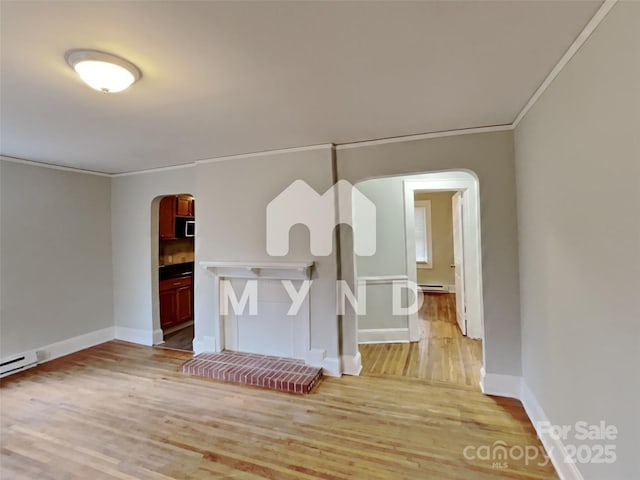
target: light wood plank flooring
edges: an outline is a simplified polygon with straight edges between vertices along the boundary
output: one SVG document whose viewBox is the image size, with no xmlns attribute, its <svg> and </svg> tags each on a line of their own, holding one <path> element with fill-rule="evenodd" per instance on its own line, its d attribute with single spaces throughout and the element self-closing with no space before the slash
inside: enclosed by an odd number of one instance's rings
<svg viewBox="0 0 640 480">
<path fill-rule="evenodd" d="M 190 326 L 185 327 L 164 335 L 164 343 L 158 346 L 160 347 L 188 351 L 193 351 L 194 327 L 193 322 Z"/>
<path fill-rule="evenodd" d="M 556 478 L 551 466 L 510 460 L 496 467 L 491 460 L 466 459 L 462 452 L 469 445 L 472 449 L 503 440 L 507 446 L 540 445 L 519 401 L 484 396 L 468 387 L 436 385 L 419 379 L 400 377 L 361 377 L 325 378 L 311 395 L 298 396 L 182 375 L 178 368 L 191 355 L 183 352 L 134 345 L 114 340 L 0 380 L 0 479 L 54 479 L 58 480 L 113 479 L 185 480 L 198 479 L 485 479 L 512 478 L 541 479 Z"/>
<path fill-rule="evenodd" d="M 420 313 L 424 336 L 419 342 L 399 344 L 378 344 L 360 345 L 360 352 L 362 357 L 363 375 L 387 375 L 402 376 L 423 379 L 433 382 L 441 382 L 472 386 L 479 390 L 480 374 L 482 363 L 482 340 L 473 340 L 462 335 L 456 322 L 455 305 L 455 294 L 426 293 L 424 303 Z"/>
</svg>

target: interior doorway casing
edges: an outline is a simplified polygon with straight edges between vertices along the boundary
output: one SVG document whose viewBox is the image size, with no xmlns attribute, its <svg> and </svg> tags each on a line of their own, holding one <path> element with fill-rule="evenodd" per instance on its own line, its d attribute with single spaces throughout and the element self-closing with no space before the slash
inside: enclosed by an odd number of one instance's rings
<svg viewBox="0 0 640 480">
<path fill-rule="evenodd" d="M 457 191 L 462 192 L 465 204 L 463 211 L 463 232 L 464 268 L 465 298 L 467 310 L 467 334 L 470 338 L 479 339 L 484 339 L 484 325 L 483 310 L 481 230 L 480 216 L 479 185 L 477 178 L 472 173 L 465 171 L 449 171 L 407 177 L 404 182 L 405 192 L 405 217 L 407 221 L 407 231 L 411 231 L 413 224 L 413 200 L 415 192 Z M 407 270 L 410 280 L 417 282 L 417 273 L 415 257 L 415 244 L 412 248 L 412 237 L 407 234 Z M 410 331 L 417 327 L 418 317 L 417 312 L 410 320 Z"/>
<path fill-rule="evenodd" d="M 160 247 L 159 234 L 160 222 L 159 218 L 160 210 L 160 202 L 164 197 L 171 196 L 188 195 L 194 197 L 192 193 L 179 192 L 175 193 L 167 193 L 157 196 L 152 200 L 150 209 L 151 219 L 150 244 L 151 292 L 151 325 L 153 333 L 153 341 L 152 345 L 161 345 L 164 341 L 164 334 L 161 327 L 160 316 L 159 287 L 159 257 Z M 197 248 L 197 242 L 194 240 L 194 248 Z M 194 313 L 194 328 L 195 326 L 195 311 Z M 197 227 L 196 229 L 196 238 L 197 236 Z"/>
<path fill-rule="evenodd" d="M 482 284 L 482 259 L 479 180 L 475 173 L 465 169 L 450 170 L 372 177 L 356 182 L 356 186 L 368 180 L 387 178 L 400 178 L 404 180 L 405 210 L 405 224 L 413 225 L 414 192 L 418 190 L 433 191 L 464 191 L 470 201 L 466 213 L 468 235 L 465 242 L 465 253 L 472 258 L 472 263 L 465 274 L 473 278 L 474 285 L 472 299 L 467 309 L 474 320 L 468 332 L 469 337 L 483 339 L 482 363 L 485 364 L 484 331 L 484 308 Z M 354 348 L 348 346 L 343 354 L 343 369 L 346 374 L 358 375 L 360 370 L 360 354 L 358 348 L 358 319 L 355 311 L 349 311 L 343 319 L 344 336 L 354 342 Z M 353 249 L 353 237 L 357 232 L 347 232 L 342 241 L 342 249 L 350 254 L 344 258 L 343 269 L 343 278 L 354 291 L 358 281 L 358 276 L 355 253 Z M 420 336 L 419 318 L 417 313 L 408 317 L 410 341 L 417 341 Z M 417 269 L 415 261 L 415 246 L 408 245 L 408 251 L 414 252 L 412 258 L 407 257 L 406 264 L 407 276 L 415 282 L 417 278 Z"/>
</svg>

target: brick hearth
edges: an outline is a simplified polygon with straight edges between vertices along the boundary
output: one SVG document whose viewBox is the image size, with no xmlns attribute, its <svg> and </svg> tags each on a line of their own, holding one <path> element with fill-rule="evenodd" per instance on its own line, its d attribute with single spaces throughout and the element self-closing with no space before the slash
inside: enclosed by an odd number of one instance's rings
<svg viewBox="0 0 640 480">
<path fill-rule="evenodd" d="M 278 357 L 230 351 L 224 351 L 220 353 L 203 353 L 184 363 L 182 367 L 183 373 L 236 383 L 256 386 L 269 389 L 298 394 L 308 394 L 318 382 L 322 375 L 322 369 L 305 365 L 305 361 Z"/>
</svg>

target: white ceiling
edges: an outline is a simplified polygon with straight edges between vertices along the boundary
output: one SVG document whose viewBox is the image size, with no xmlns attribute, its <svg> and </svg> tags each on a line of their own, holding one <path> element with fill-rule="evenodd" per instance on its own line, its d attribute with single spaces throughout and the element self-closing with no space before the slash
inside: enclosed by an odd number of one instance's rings
<svg viewBox="0 0 640 480">
<path fill-rule="evenodd" d="M 340 2 L 103 2 L 1 1 L 0 144 L 2 155 L 104 172 L 123 172 L 177 164 L 227 155 L 325 143 L 344 143 L 387 137 L 511 123 L 521 109 L 602 3 L 598 1 Z M 124 56 L 143 71 L 143 79 L 125 93 L 104 95 L 85 87 L 64 62 L 64 52 L 73 48 L 93 48 Z"/>
</svg>

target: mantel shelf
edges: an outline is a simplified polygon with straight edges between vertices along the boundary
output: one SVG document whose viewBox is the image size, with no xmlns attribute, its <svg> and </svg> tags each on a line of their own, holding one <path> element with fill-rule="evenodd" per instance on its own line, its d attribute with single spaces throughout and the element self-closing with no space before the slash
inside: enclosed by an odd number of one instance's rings
<svg viewBox="0 0 640 480">
<path fill-rule="evenodd" d="M 251 262 L 247 261 L 241 262 L 219 261 L 203 261 L 198 264 L 219 277 L 232 278 L 259 279 L 310 279 L 314 262 Z"/>
</svg>

